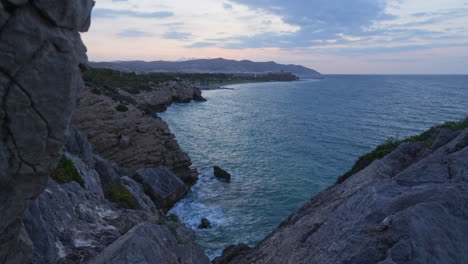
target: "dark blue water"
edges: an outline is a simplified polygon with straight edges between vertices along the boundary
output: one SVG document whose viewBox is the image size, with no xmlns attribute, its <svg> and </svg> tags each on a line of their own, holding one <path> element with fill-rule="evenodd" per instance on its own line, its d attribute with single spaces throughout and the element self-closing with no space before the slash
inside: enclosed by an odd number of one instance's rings
<svg viewBox="0 0 468 264">
<path fill-rule="evenodd" d="M 234 90 L 205 91 L 204 95 L 209 102 L 177 105 L 160 115 L 168 122 L 183 149 L 190 154 L 194 164 L 202 174 L 199 182 L 184 200 L 172 210 L 188 225 L 196 230 L 201 218 L 206 217 L 214 224 L 212 229 L 196 231 L 199 243 L 205 247 L 210 256 L 220 254 L 220 250 L 230 244 L 242 242 L 254 245 L 266 236 L 284 219 L 303 203 L 322 190 L 333 184 L 337 178 L 349 169 L 356 159 L 390 137 L 402 138 L 417 134 L 436 124 L 451 120 L 457 120 L 468 116 L 468 76 L 336 76 L 324 79 L 287 83 L 272 83 L 233 85 Z M 226 183 L 213 179 L 212 165 L 219 165 L 233 174 L 232 183 Z"/>
</svg>

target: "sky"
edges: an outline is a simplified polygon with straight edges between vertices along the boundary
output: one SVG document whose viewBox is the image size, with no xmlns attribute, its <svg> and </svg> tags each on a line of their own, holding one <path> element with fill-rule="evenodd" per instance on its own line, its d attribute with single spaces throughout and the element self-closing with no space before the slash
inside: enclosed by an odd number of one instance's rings
<svg viewBox="0 0 468 264">
<path fill-rule="evenodd" d="M 262 61 L 275 61 L 279 63 L 304 65 L 326 74 L 468 74 L 468 0 L 228 0 L 97 0 L 92 16 L 91 30 L 81 36 L 88 48 L 88 57 L 92 61 L 139 60 L 151 61 L 158 60 L 169 60 L 173 61 L 221 57 L 226 59 Z"/>
</svg>

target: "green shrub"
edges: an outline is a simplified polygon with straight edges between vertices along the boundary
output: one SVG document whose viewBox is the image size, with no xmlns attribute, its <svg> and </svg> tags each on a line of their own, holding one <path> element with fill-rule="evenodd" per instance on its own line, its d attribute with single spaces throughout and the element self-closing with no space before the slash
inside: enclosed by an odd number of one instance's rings
<svg viewBox="0 0 468 264">
<path fill-rule="evenodd" d="M 116 110 L 120 112 L 125 112 L 129 111 L 129 108 L 127 106 L 120 104 L 114 108 L 116 109 Z"/>
<path fill-rule="evenodd" d="M 121 207 L 129 209 L 138 209 L 138 207 L 134 197 L 132 195 L 127 188 L 119 184 L 116 183 L 111 186 L 110 191 L 108 196 L 108 200 L 117 204 Z"/>
<path fill-rule="evenodd" d="M 75 167 L 72 161 L 65 157 L 62 157 L 59 161 L 57 167 L 51 174 L 51 178 L 58 182 L 62 184 L 72 182 L 70 181 L 75 181 L 81 185 L 83 188 L 85 183 L 81 176 Z"/>
<path fill-rule="evenodd" d="M 388 138 L 386 142 L 382 144 L 377 147 L 373 151 L 362 156 L 358 158 L 352 169 L 337 179 L 337 183 L 342 183 L 351 176 L 365 168 L 369 165 L 374 161 L 378 159 L 381 159 L 396 149 L 396 148 L 403 142 L 394 138 Z"/>
<path fill-rule="evenodd" d="M 465 118 L 464 120 L 456 122 L 447 122 L 441 125 L 435 126 L 424 132 L 418 135 L 402 140 L 398 140 L 394 138 L 389 138 L 384 144 L 380 145 L 375 149 L 373 151 L 362 156 L 357 160 L 351 170 L 345 173 L 345 174 L 338 178 L 337 183 L 339 184 L 343 182 L 350 177 L 356 173 L 364 169 L 374 161 L 378 159 L 381 159 L 393 151 L 401 144 L 407 142 L 420 142 L 425 144 L 428 148 L 432 148 L 435 140 L 434 136 L 434 132 L 438 129 L 447 129 L 451 131 L 457 131 L 462 130 L 468 128 L 468 118 Z"/>
</svg>

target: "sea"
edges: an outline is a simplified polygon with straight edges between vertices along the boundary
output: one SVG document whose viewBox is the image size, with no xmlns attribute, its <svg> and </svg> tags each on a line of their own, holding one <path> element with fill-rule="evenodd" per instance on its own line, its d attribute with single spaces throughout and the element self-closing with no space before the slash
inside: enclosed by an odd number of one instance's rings
<svg viewBox="0 0 468 264">
<path fill-rule="evenodd" d="M 203 91 L 203 96 L 209 101 L 175 105 L 159 115 L 167 122 L 182 148 L 192 158 L 193 166 L 199 169 L 200 180 L 185 197 L 169 212 L 179 216 L 182 222 L 195 231 L 198 243 L 204 247 L 208 256 L 213 257 L 221 254 L 223 248 L 231 244 L 244 243 L 254 246 L 267 236 L 287 217 L 316 194 L 334 184 L 338 177 L 350 169 L 358 157 L 368 152 L 391 137 L 401 139 L 418 134 L 435 125 L 448 121 L 460 120 L 468 116 L 468 75 L 324 75 L 324 79 L 231 85 L 226 89 Z M 216 165 L 233 174 L 230 183 L 215 179 L 212 167 Z M 212 223 L 212 228 L 201 230 L 196 228 L 204 216 Z"/>
</svg>

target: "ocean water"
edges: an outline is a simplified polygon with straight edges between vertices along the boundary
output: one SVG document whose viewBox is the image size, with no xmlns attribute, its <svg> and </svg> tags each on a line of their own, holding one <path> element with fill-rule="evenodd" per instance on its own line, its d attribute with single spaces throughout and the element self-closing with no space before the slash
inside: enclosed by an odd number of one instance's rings
<svg viewBox="0 0 468 264">
<path fill-rule="evenodd" d="M 330 75 L 321 80 L 307 80 L 298 82 L 231 85 L 232 90 L 203 91 L 208 102 L 175 105 L 160 115 L 167 122 L 184 150 L 188 152 L 201 175 L 198 183 L 185 198 L 170 211 L 179 216 L 183 222 L 196 231 L 198 242 L 205 247 L 208 255 L 212 257 L 220 254 L 222 249 L 228 245 L 242 242 L 253 246 L 263 239 L 283 220 L 314 195 L 335 183 L 336 179 L 350 168 L 356 159 L 390 137 L 402 138 L 417 134 L 435 125 L 446 121 L 462 119 L 468 115 L 468 76 L 396 76 Z M 213 165 L 221 166 L 234 176 L 229 184 L 215 179 L 212 170 Z M 213 224 L 212 229 L 200 230 L 196 228 L 202 217 L 207 217 Z"/>
</svg>

